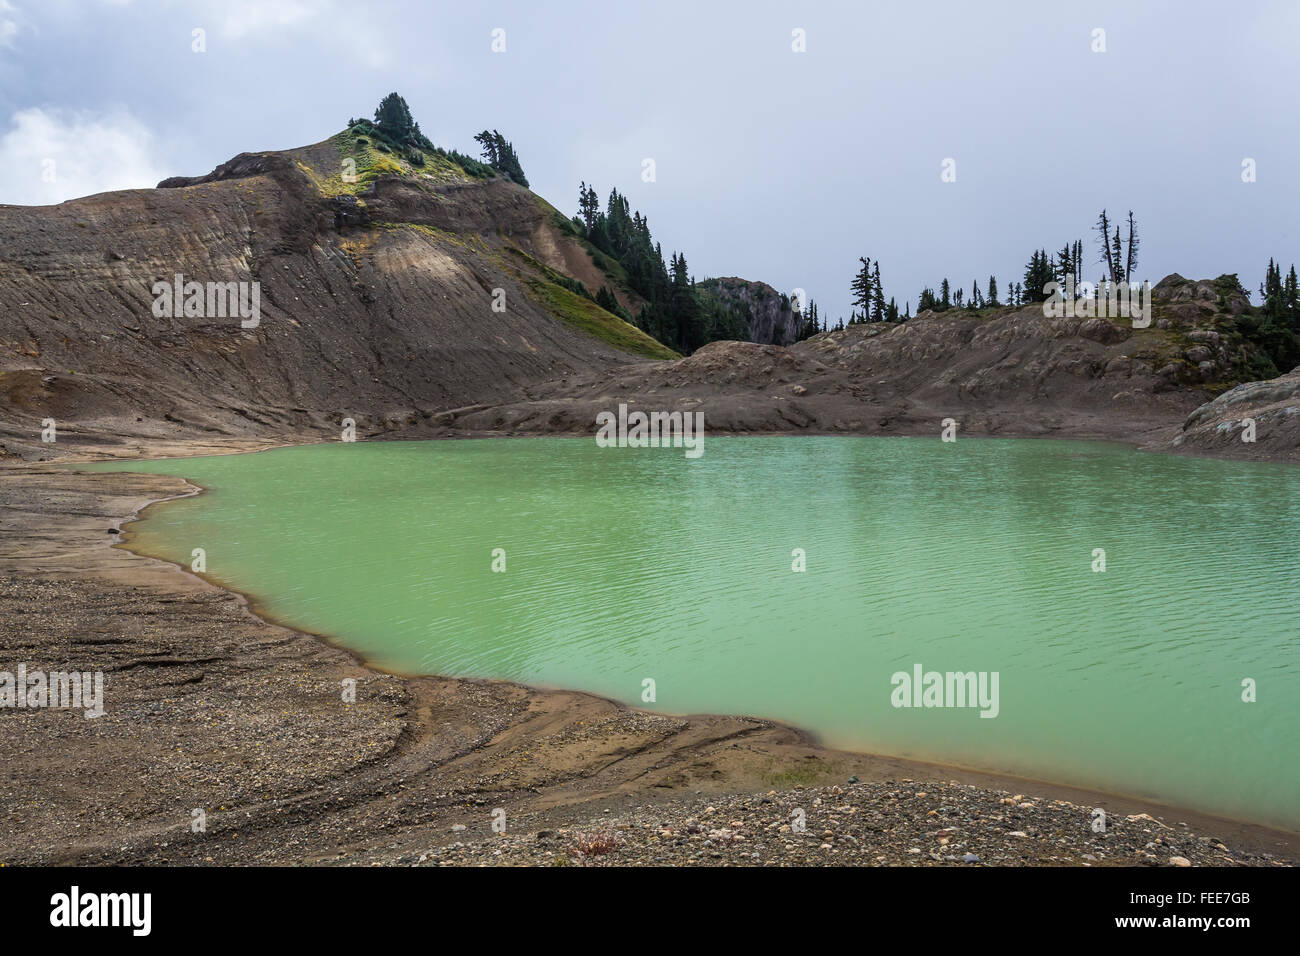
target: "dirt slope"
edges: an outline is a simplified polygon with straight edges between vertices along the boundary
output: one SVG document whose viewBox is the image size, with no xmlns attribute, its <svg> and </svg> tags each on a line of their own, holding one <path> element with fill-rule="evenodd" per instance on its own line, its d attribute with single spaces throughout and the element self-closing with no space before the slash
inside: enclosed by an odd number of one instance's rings
<svg viewBox="0 0 1300 956">
<path fill-rule="evenodd" d="M 115 443 L 139 436 L 170 439 L 199 435 L 337 435 L 342 417 L 355 418 L 360 432 L 415 420 L 433 410 L 519 395 L 527 384 L 672 353 L 555 282 L 587 253 L 555 225 L 556 213 L 537 196 L 503 179 L 471 179 L 449 163 L 416 170 L 385 157 L 349 187 L 334 172 L 353 145 L 342 136 L 298 151 L 240 155 L 204 178 L 166 180 L 162 188 L 108 193 L 48 207 L 0 207 L 0 440 L 9 452 L 47 458 L 59 450 L 39 442 L 41 419 L 56 419 L 61 443 Z M 245 330 L 237 318 L 160 318 L 153 313 L 153 284 L 178 274 L 199 282 L 260 282 L 261 325 Z M 492 311 L 493 289 L 504 289 L 505 312 Z"/>
<path fill-rule="evenodd" d="M 707 428 L 720 432 L 783 432 L 798 431 L 887 434 L 938 434 L 943 418 L 956 418 L 964 434 L 1149 439 L 1170 429 L 1212 394 L 1180 357 L 1180 333 L 1157 328 L 1134 330 L 1125 320 L 1045 318 L 1037 306 L 990 317 L 926 313 L 908 323 L 860 325 L 820 335 L 787 348 L 740 343 L 714 343 L 679 361 L 603 370 L 543 389 L 529 401 L 468 410 L 440 420 L 472 431 L 592 431 L 595 414 L 623 402 L 645 409 L 703 410 Z"/>
</svg>

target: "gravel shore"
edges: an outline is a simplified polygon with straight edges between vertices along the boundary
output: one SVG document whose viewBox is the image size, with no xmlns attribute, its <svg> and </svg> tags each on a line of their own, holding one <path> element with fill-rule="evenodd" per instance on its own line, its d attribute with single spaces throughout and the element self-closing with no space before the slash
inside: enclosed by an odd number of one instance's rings
<svg viewBox="0 0 1300 956">
<path fill-rule="evenodd" d="M 1185 822 L 1170 826 L 1144 813 L 1101 819 L 1089 806 L 956 784 L 926 783 L 907 779 L 875 783 L 858 783 L 656 804 L 586 818 L 555 830 L 490 831 L 418 855 L 379 859 L 386 863 L 439 865 L 922 866 L 957 864 L 984 866 L 1284 866 L 1290 863 L 1274 854 L 1234 851 L 1214 837 L 1194 833 Z"/>
</svg>

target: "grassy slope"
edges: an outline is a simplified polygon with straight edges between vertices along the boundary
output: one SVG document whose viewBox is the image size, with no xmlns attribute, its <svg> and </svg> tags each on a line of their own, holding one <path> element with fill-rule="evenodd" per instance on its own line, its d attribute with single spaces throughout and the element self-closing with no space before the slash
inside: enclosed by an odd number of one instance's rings
<svg viewBox="0 0 1300 956">
<path fill-rule="evenodd" d="M 600 307 L 595 302 L 547 280 L 535 277 L 524 280 L 535 302 L 551 315 L 573 328 L 629 353 L 655 359 L 674 359 L 682 357 L 639 329 Z"/>
<path fill-rule="evenodd" d="M 517 274 L 535 302 L 548 313 L 573 328 L 624 351 L 654 359 L 678 359 L 680 355 L 639 329 L 599 306 L 593 301 L 562 285 L 559 280 L 566 277 L 515 247 L 508 245 L 507 250 L 524 267 L 524 271 Z"/>
</svg>

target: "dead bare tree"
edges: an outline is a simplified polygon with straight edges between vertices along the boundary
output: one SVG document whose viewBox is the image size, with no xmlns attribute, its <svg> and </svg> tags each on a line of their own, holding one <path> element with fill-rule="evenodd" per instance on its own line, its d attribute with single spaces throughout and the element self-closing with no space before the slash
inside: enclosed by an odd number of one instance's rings
<svg viewBox="0 0 1300 956">
<path fill-rule="evenodd" d="M 1118 260 L 1112 249 L 1109 228 L 1109 220 L 1106 210 L 1102 209 L 1096 228 L 1101 236 L 1103 248 L 1103 257 L 1102 261 L 1106 266 L 1111 281 L 1118 281 L 1116 275 L 1116 264 Z"/>
<path fill-rule="evenodd" d="M 1135 272 L 1138 258 L 1137 254 L 1140 243 L 1137 232 L 1133 213 L 1131 209 L 1128 213 L 1128 237 L 1126 267 L 1126 279 L 1132 282 Z"/>
</svg>

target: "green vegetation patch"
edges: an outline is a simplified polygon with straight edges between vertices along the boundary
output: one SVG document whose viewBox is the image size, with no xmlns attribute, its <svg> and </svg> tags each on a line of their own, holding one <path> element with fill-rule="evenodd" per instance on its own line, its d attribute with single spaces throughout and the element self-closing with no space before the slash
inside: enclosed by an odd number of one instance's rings
<svg viewBox="0 0 1300 956">
<path fill-rule="evenodd" d="M 325 169 L 300 160 L 296 164 L 310 179 L 323 196 L 356 195 L 366 192 L 381 176 L 397 176 L 409 179 L 416 184 L 429 186 L 487 178 L 497 174 L 490 167 L 455 152 L 429 146 L 400 145 L 388 140 L 376 128 L 364 121 L 357 121 L 346 130 L 330 138 L 329 143 L 337 149 L 338 162 Z"/>
<path fill-rule="evenodd" d="M 826 761 L 815 757 L 810 757 L 799 764 L 769 771 L 763 777 L 765 783 L 775 788 L 782 789 L 791 787 L 812 785 L 823 779 L 832 769 Z"/>
<path fill-rule="evenodd" d="M 570 327 L 628 353 L 656 359 L 677 359 L 681 356 L 640 330 L 600 307 L 595 302 L 538 275 L 523 280 L 537 306 Z"/>
<path fill-rule="evenodd" d="M 490 251 L 482 238 L 476 234 L 463 233 L 456 233 L 436 227 L 424 224 L 410 222 L 374 222 L 375 227 L 386 230 L 407 229 L 421 234 L 437 242 L 447 242 L 464 248 L 486 253 Z"/>
</svg>

